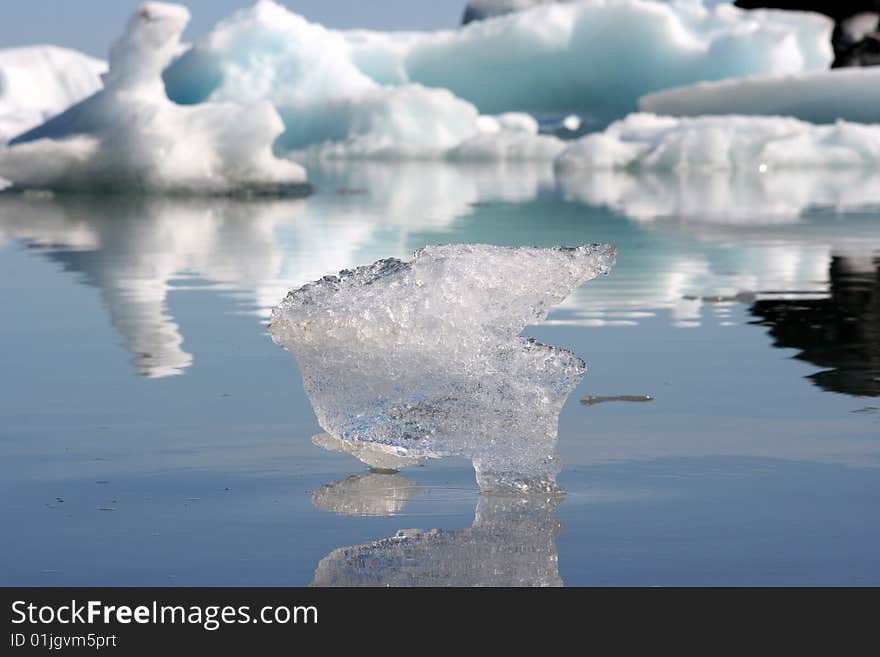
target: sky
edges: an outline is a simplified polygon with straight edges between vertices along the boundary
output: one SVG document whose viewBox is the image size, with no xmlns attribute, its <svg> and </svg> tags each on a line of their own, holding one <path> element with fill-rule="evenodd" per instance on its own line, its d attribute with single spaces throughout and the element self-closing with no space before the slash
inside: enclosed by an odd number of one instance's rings
<svg viewBox="0 0 880 657">
<path fill-rule="evenodd" d="M 0 0 L 0 47 L 40 44 L 51 44 L 69 47 L 104 58 L 112 41 L 121 34 L 129 16 L 142 0 Z M 458 25 L 467 0 L 277 0 L 308 19 L 332 27 L 347 28 L 356 27 L 393 30 L 408 29 L 436 29 Z M 208 31 L 219 20 L 237 9 L 252 4 L 251 0 L 183 0 L 179 3 L 188 6 L 193 17 L 185 36 L 185 40 L 192 40 Z"/>
</svg>

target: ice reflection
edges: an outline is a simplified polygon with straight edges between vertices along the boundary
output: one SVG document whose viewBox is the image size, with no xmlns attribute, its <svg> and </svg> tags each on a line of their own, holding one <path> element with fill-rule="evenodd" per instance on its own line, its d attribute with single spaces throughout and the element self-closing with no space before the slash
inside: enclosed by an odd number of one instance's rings
<svg viewBox="0 0 880 657">
<path fill-rule="evenodd" d="M 319 562 L 312 586 L 563 586 L 559 575 L 556 540 L 562 526 L 556 510 L 563 497 L 559 494 L 502 494 L 484 493 L 479 497 L 472 526 L 464 529 L 404 529 L 389 538 L 365 544 L 336 549 Z M 320 510 L 348 516 L 398 515 L 404 512 L 407 502 L 419 495 L 431 493 L 414 481 L 395 472 L 373 472 L 355 475 L 321 486 L 312 496 L 313 505 Z M 315 444 L 331 451 L 347 452 L 363 461 L 362 446 L 334 439 L 326 433 L 312 438 Z"/>
<path fill-rule="evenodd" d="M 234 296 L 238 309 L 265 318 L 287 291 L 323 275 L 392 255 L 402 258 L 427 243 L 498 240 L 510 244 L 578 243 L 592 238 L 617 244 L 622 258 L 613 279 L 573 295 L 548 319 L 552 323 L 592 326 L 629 326 L 662 311 L 677 327 L 699 327 L 717 307 L 706 300 L 729 299 L 748 303 L 790 299 L 829 300 L 834 284 L 832 267 L 856 267 L 880 254 L 880 173 L 856 170 L 744 173 L 679 173 L 671 176 L 610 172 L 556 175 L 549 164 L 465 165 L 442 163 L 377 164 L 331 165 L 310 172 L 317 194 L 302 201 L 177 200 L 0 195 L 0 242 L 14 240 L 79 274 L 79 280 L 98 289 L 139 375 L 157 377 L 183 373 L 194 363 L 184 333 L 169 307 L 169 293 L 196 284 Z M 603 220 L 601 235 L 594 229 Z"/>
<path fill-rule="evenodd" d="M 543 587 L 564 585 L 559 574 L 556 540 L 561 528 L 557 507 L 562 498 L 554 496 L 509 496 L 484 494 L 479 497 L 472 526 L 464 529 L 404 529 L 389 538 L 361 545 L 339 548 L 320 560 L 311 586 L 468 586 L 524 586 Z M 394 475 L 371 475 L 373 487 L 364 506 L 371 509 L 376 506 L 376 491 L 382 491 L 388 500 L 385 506 L 394 507 L 412 488 L 408 481 L 399 490 L 393 481 Z M 348 513 L 354 504 L 348 498 L 340 509 L 324 506 L 318 508 Z"/>
</svg>

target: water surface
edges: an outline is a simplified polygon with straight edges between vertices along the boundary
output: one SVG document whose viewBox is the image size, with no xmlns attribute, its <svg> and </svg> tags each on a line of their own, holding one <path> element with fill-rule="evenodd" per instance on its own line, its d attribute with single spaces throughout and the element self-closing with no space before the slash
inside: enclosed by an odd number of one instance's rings
<svg viewBox="0 0 880 657">
<path fill-rule="evenodd" d="M 0 195 L 0 372 L 0 555 L 0 585 L 55 585 L 564 584 L 569 585 L 880 584 L 880 530 L 876 521 L 880 481 L 880 210 L 875 199 L 829 195 L 828 189 L 858 189 L 857 180 L 756 189 L 713 180 L 560 179 L 542 167 L 494 168 L 418 164 L 333 167 L 313 175 L 316 193 L 307 199 L 270 201 Z M 450 241 L 543 246 L 611 241 L 620 251 L 613 275 L 586 284 L 527 335 L 582 355 L 590 370 L 561 413 L 559 435 L 564 498 L 479 495 L 470 463 L 454 459 L 433 461 L 395 474 L 371 473 L 350 455 L 322 450 L 310 438 L 320 432 L 293 359 L 272 343 L 265 328 L 269 311 L 290 288 L 344 268 L 392 256 L 404 258 L 423 245 Z M 653 397 L 646 402 L 579 403 L 584 397 Z"/>
</svg>

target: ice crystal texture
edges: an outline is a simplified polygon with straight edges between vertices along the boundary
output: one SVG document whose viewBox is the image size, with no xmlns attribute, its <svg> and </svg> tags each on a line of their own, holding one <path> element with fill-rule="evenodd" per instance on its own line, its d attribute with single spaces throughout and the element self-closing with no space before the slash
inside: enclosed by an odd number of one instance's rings
<svg viewBox="0 0 880 657">
<path fill-rule="evenodd" d="M 389 259 L 331 276 L 293 291 L 273 312 L 270 330 L 275 341 L 290 351 L 299 362 L 306 390 L 322 428 L 357 456 L 378 451 L 353 448 L 359 444 L 374 444 L 384 454 L 410 459 L 457 455 L 472 459 L 480 487 L 485 490 L 555 491 L 557 422 L 564 401 L 582 378 L 586 366 L 576 355 L 517 336 L 527 324 L 539 321 L 580 284 L 612 269 L 616 250 L 609 245 L 586 245 L 575 248 L 518 248 L 465 244 L 427 247 L 417 252 L 411 262 Z"/>
</svg>

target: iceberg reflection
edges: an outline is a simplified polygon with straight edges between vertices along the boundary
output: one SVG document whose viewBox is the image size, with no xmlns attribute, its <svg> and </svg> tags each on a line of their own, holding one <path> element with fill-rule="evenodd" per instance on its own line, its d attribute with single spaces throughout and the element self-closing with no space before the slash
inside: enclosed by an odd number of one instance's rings
<svg viewBox="0 0 880 657">
<path fill-rule="evenodd" d="M 324 163 L 311 173 L 317 194 L 302 200 L 162 199 L 0 194 L 0 242 L 11 240 L 79 275 L 78 281 L 97 288 L 138 372 L 151 378 L 179 374 L 191 368 L 193 360 L 168 301 L 172 291 L 193 288 L 221 292 L 233 298 L 236 310 L 265 318 L 288 290 L 327 274 L 390 255 L 401 257 L 427 243 L 499 239 L 512 244 L 576 243 L 600 230 L 603 239 L 620 245 L 625 262 L 610 281 L 575 292 L 551 314 L 548 322 L 584 326 L 633 325 L 662 311 L 678 326 L 694 326 L 706 321 L 707 299 L 768 300 L 795 296 L 827 300 L 832 290 L 832 261 L 863 263 L 880 254 L 876 212 L 880 205 L 880 176 L 864 170 L 751 174 L 681 172 L 666 175 L 625 172 L 555 172 L 550 164 Z"/>
</svg>

